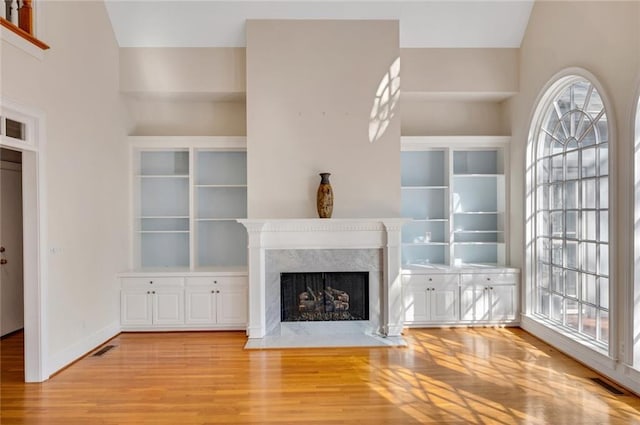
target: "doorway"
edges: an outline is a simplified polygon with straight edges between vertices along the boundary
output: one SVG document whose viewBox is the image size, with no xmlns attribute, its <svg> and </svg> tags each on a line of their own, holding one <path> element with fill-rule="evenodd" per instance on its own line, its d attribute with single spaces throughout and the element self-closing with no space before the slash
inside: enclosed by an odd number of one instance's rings
<svg viewBox="0 0 640 425">
<path fill-rule="evenodd" d="M 23 274 L 23 244 L 22 191 L 22 156 L 21 152 L 0 147 L 0 338 L 22 329 L 24 325 L 24 297 Z"/>
<path fill-rule="evenodd" d="M 24 346 L 24 382 L 41 382 L 49 378 L 49 372 L 47 366 L 47 333 L 43 323 L 45 316 L 45 302 L 47 298 L 46 229 L 46 177 L 45 168 L 46 148 L 44 135 L 42 131 L 46 126 L 44 112 L 34 109 L 0 97 L 0 146 L 12 158 L 20 157 L 20 177 L 21 209 L 20 213 L 22 224 L 15 227 L 21 228 L 20 248 L 13 248 L 7 245 L 0 258 L 7 262 L 0 267 L 19 264 L 16 269 L 22 272 L 22 311 Z M 18 259 L 15 251 L 22 250 L 22 258 Z M 10 197 L 6 204 L 14 203 L 15 197 Z M 4 238 L 5 229 L 1 229 L 0 237 Z M 17 168 L 17 164 L 6 168 Z M 8 180 L 16 178 L 8 176 Z M 16 230 L 12 227 L 9 232 Z M 2 277 L 4 284 L 4 273 Z"/>
</svg>

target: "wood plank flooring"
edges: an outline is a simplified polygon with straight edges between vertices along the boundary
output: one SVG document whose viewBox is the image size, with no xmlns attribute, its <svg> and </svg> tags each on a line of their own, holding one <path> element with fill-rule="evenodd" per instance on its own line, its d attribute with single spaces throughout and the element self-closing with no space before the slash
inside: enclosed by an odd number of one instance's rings
<svg viewBox="0 0 640 425">
<path fill-rule="evenodd" d="M 519 329 L 415 329 L 406 332 L 408 348 L 298 349 L 256 351 L 242 350 L 246 339 L 242 332 L 122 334 L 108 343 L 117 346 L 100 357 L 86 357 L 43 384 L 23 384 L 21 355 L 22 334 L 0 340 L 1 359 L 0 424 L 11 424 L 236 424 L 555 424 L 640 424 L 640 399 L 632 395 L 614 396 L 588 379 L 596 374 Z"/>
</svg>

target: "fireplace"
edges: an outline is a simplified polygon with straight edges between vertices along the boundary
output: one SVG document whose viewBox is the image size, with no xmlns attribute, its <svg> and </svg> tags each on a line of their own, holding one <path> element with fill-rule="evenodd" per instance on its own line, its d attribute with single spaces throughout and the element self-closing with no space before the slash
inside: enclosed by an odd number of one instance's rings
<svg viewBox="0 0 640 425">
<path fill-rule="evenodd" d="M 375 346 L 404 343 L 400 337 L 403 326 L 402 295 L 400 277 L 400 230 L 406 219 L 392 218 L 364 218 L 360 219 L 247 219 L 239 220 L 247 229 L 249 237 L 249 319 L 247 348 L 260 348 L 326 346 Z M 354 289 L 334 284 L 328 286 L 337 291 L 338 301 L 345 303 L 348 295 L 349 313 L 354 316 L 361 315 L 367 319 L 353 320 L 303 320 L 284 317 L 281 278 L 284 273 L 306 273 L 359 272 L 366 272 L 366 285 L 359 289 L 362 294 L 360 308 L 354 305 Z M 313 297 L 307 287 L 292 289 L 293 294 L 288 299 L 294 299 L 296 313 L 300 300 L 312 302 L 320 288 L 312 288 Z"/>
<path fill-rule="evenodd" d="M 369 320 L 369 272 L 305 272 L 301 273 L 281 273 L 280 277 L 281 309 L 281 322 L 316 321 L 342 321 Z"/>
</svg>

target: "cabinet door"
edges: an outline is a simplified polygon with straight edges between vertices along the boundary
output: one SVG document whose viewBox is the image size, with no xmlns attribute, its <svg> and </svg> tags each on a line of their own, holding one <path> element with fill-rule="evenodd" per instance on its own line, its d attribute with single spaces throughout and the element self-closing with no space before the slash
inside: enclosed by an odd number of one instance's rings
<svg viewBox="0 0 640 425">
<path fill-rule="evenodd" d="M 153 299 L 153 323 L 156 325 L 165 325 L 184 324 L 184 288 L 161 288 L 154 290 Z"/>
<path fill-rule="evenodd" d="M 403 304 L 405 320 L 407 322 L 424 322 L 429 320 L 428 299 L 429 292 L 425 283 L 409 283 L 404 286 L 403 291 Z"/>
<path fill-rule="evenodd" d="M 516 317 L 516 285 L 497 285 L 492 287 L 491 288 L 491 320 L 498 321 L 503 321 L 514 320 Z"/>
<path fill-rule="evenodd" d="M 185 292 L 186 300 L 186 305 L 185 320 L 187 324 L 216 324 L 216 301 L 215 290 L 211 287 L 200 287 L 198 288 L 187 288 Z"/>
<path fill-rule="evenodd" d="M 490 319 L 489 302 L 489 292 L 488 287 L 481 285 L 463 285 L 461 292 L 461 319 L 467 321 L 486 321 Z"/>
<path fill-rule="evenodd" d="M 152 322 L 152 300 L 151 295 L 147 289 L 129 289 L 121 291 L 121 321 L 122 325 L 150 325 Z"/>
<path fill-rule="evenodd" d="M 459 287 L 457 283 L 438 283 L 432 285 L 429 292 L 430 312 L 430 320 L 437 322 L 454 321 L 459 320 L 458 308 L 459 304 Z"/>
<path fill-rule="evenodd" d="M 247 320 L 247 306 L 248 302 L 246 285 L 239 286 L 229 285 L 230 286 L 220 288 L 219 293 L 216 290 L 217 318 L 218 324 L 246 324 Z"/>
</svg>

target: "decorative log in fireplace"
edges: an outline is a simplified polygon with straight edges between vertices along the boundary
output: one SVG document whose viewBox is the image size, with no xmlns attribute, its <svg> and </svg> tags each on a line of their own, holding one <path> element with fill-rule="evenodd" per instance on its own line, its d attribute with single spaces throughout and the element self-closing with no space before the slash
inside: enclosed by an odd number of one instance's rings
<svg viewBox="0 0 640 425">
<path fill-rule="evenodd" d="M 368 272 L 326 272 L 322 273 L 281 273 L 281 318 L 282 322 L 293 321 L 329 321 L 368 320 L 369 316 L 368 287 Z"/>
</svg>

